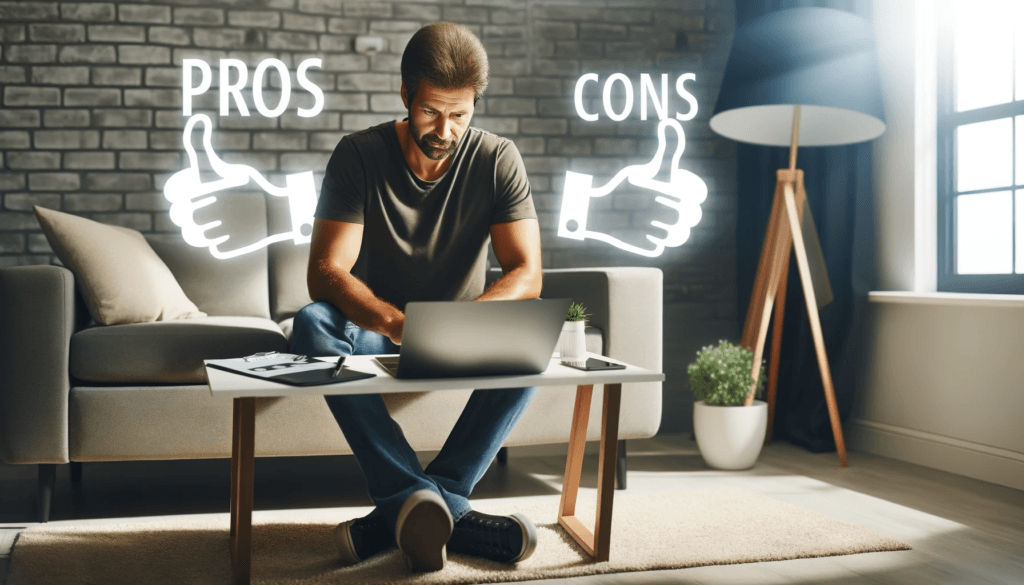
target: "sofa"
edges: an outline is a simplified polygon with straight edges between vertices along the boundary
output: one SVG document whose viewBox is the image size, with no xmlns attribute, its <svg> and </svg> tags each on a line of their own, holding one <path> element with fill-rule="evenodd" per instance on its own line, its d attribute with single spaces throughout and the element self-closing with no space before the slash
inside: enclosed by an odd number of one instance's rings
<svg viewBox="0 0 1024 585">
<path fill-rule="evenodd" d="M 0 268 L 0 459 L 7 464 L 39 465 L 38 520 L 47 521 L 57 465 L 72 464 L 71 481 L 81 480 L 81 462 L 231 458 L 232 400 L 210 397 L 202 359 L 240 357 L 259 351 L 288 351 L 293 314 L 310 301 L 306 288 L 307 246 L 282 241 L 255 252 L 226 260 L 214 259 L 205 248 L 192 248 L 177 234 L 146 234 L 147 241 L 205 317 L 103 326 L 91 321 L 73 272 L 59 264 Z M 662 272 L 655 268 L 545 269 L 542 297 L 571 297 L 588 308 L 587 349 L 660 372 L 662 364 Z M 258 399 L 256 410 L 256 457 L 343 455 L 352 453 L 321 396 Z M 386 395 L 389 408 L 415 450 L 439 450 L 469 396 L 469 391 Z M 575 387 L 542 387 L 505 446 L 563 443 L 568 442 Z M 619 439 L 647 438 L 656 434 L 661 420 L 661 383 L 624 384 Z M 237 199 L 233 217 L 242 240 L 289 230 L 287 205 L 279 198 L 251 194 Z M 599 440 L 602 392 L 595 392 L 587 440 Z M 625 487 L 625 458 L 619 468 L 618 487 Z M 500 276 L 500 270 L 489 270 L 489 282 Z"/>
</svg>

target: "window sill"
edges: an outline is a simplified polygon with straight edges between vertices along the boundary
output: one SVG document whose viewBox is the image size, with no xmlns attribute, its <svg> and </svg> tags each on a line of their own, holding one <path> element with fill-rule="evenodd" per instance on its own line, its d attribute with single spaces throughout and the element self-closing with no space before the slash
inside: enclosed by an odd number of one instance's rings
<svg viewBox="0 0 1024 585">
<path fill-rule="evenodd" d="M 871 291 L 868 295 L 869 302 L 882 303 L 900 303 L 930 305 L 956 305 L 978 307 L 1024 308 L 1024 295 L 936 292 L 884 291 Z"/>
</svg>

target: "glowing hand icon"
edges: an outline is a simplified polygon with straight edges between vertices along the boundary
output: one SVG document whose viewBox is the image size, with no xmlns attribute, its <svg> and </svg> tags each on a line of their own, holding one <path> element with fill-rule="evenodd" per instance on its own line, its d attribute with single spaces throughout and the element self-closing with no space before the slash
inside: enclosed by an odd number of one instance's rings
<svg viewBox="0 0 1024 585">
<path fill-rule="evenodd" d="M 197 247 L 207 247 L 213 256 L 220 259 L 231 258 L 257 250 L 279 241 L 292 240 L 297 244 L 309 242 L 316 204 L 316 191 L 312 171 L 286 175 L 286 188 L 273 185 L 255 169 L 247 165 L 228 163 L 218 157 L 211 145 L 212 123 L 206 114 L 196 114 L 189 119 L 183 131 L 183 143 L 189 158 L 189 167 L 172 175 L 164 185 L 164 196 L 172 204 L 169 211 L 171 220 L 182 229 L 182 236 L 188 244 Z M 288 198 L 292 231 L 271 235 L 256 242 L 236 246 L 230 243 L 232 234 L 213 235 L 207 233 L 223 225 L 222 219 L 199 224 L 196 217 L 197 211 L 215 203 L 219 192 L 248 185 L 251 181 L 271 195 Z M 202 144 L 213 171 L 219 178 L 203 182 L 198 157 L 191 138 L 196 126 L 202 124 Z"/>
<path fill-rule="evenodd" d="M 677 166 L 685 147 L 684 131 L 678 121 L 666 117 L 658 126 L 659 146 L 654 158 L 648 163 L 628 166 L 620 171 L 603 187 L 592 187 L 593 176 L 570 171 L 566 172 L 561 211 L 559 221 L 558 236 L 579 240 L 590 238 L 605 242 L 624 250 L 648 257 L 658 257 L 666 247 L 675 247 L 684 243 L 688 238 L 692 227 L 698 223 L 702 215 L 700 204 L 707 198 L 707 185 L 696 175 Z M 626 180 L 633 185 L 660 194 L 655 201 L 678 212 L 678 221 L 670 224 L 655 220 L 650 224 L 666 233 L 660 236 L 646 234 L 646 238 L 653 244 L 653 248 L 644 248 L 630 244 L 608 234 L 587 230 L 587 218 L 590 199 L 605 196 Z M 677 144 L 671 160 L 670 176 L 667 182 L 656 179 L 667 151 L 667 131 L 671 127 L 677 135 Z"/>
</svg>

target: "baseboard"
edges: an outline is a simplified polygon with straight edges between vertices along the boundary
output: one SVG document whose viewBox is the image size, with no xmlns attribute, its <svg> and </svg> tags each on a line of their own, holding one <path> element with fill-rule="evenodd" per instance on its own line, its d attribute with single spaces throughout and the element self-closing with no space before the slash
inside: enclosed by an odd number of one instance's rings
<svg viewBox="0 0 1024 585">
<path fill-rule="evenodd" d="M 1017 489 L 1024 485 L 1024 454 L 926 432 L 851 417 L 846 425 L 848 447 L 854 449 L 913 463 Z"/>
</svg>

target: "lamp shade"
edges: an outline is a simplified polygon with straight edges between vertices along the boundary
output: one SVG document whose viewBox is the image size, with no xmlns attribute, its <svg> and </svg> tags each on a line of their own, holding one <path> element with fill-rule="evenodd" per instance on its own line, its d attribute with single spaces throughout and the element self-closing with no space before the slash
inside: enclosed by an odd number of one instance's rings
<svg viewBox="0 0 1024 585">
<path fill-rule="evenodd" d="M 849 12 L 824 8 L 795 8 L 772 12 L 749 22 L 736 32 L 719 96 L 710 125 L 718 134 L 737 141 L 772 146 L 790 146 L 794 106 L 801 105 L 799 140 L 800 146 L 824 146 L 856 143 L 874 139 L 884 132 L 885 126 L 874 33 L 870 22 Z"/>
</svg>

